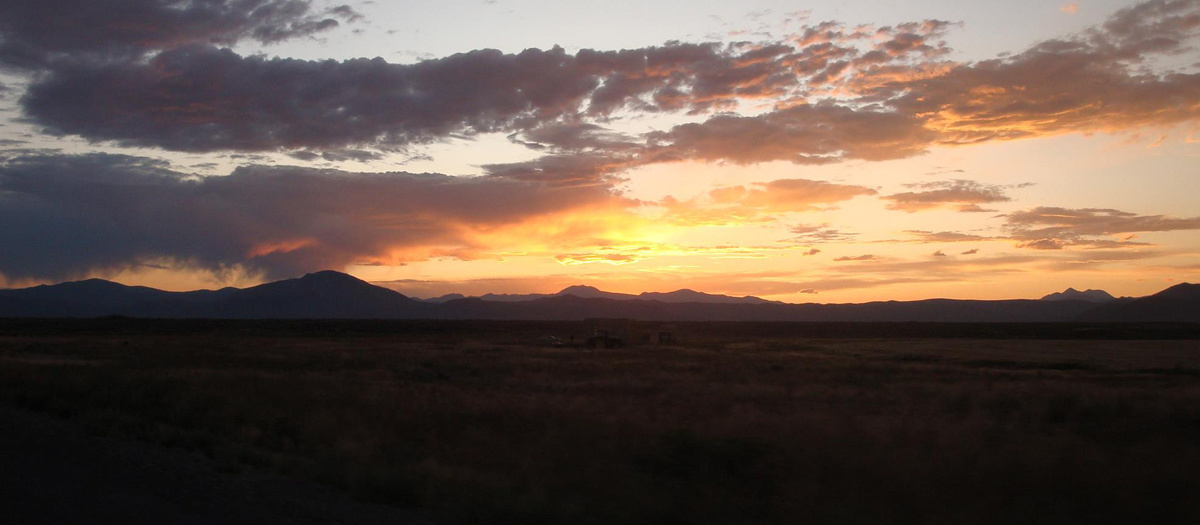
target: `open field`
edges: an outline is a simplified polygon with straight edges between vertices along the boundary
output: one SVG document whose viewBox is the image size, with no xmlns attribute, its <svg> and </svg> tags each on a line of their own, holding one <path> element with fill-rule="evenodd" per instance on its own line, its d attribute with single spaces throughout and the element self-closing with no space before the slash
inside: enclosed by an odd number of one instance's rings
<svg viewBox="0 0 1200 525">
<path fill-rule="evenodd" d="M 201 451 L 232 472 L 248 466 L 325 483 L 365 501 L 429 510 L 444 523 L 1200 523 L 1200 347 L 1195 326 L 897 325 L 677 324 L 677 343 L 596 350 L 534 345 L 540 336 L 581 339 L 583 323 L 109 321 L 0 321 L 0 404 L 60 415 L 93 431 Z"/>
</svg>

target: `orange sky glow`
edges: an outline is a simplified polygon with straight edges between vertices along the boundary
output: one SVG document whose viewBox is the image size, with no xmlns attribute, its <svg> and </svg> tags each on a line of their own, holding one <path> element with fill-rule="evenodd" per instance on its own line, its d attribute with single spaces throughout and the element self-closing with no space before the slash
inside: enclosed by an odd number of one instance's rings
<svg viewBox="0 0 1200 525">
<path fill-rule="evenodd" d="M 1200 0 L 1153 0 L 1145 2 L 1020 2 L 1007 12 L 920 2 L 907 11 L 806 2 L 749 9 L 718 3 L 648 3 L 644 15 L 660 24 L 629 24 L 615 13 L 567 12 L 542 1 L 515 2 L 491 15 L 509 29 L 433 7 L 409 21 L 402 4 L 350 3 L 345 10 L 310 1 L 307 10 L 268 19 L 234 15 L 200 24 L 173 5 L 145 15 L 175 22 L 167 37 L 144 31 L 134 35 L 118 20 L 43 12 L 31 1 L 0 9 L 0 21 L 18 16 L 63 29 L 86 23 L 91 31 L 56 36 L 0 22 L 0 287 L 14 287 L 95 277 L 171 290 L 243 286 L 334 268 L 410 295 L 554 292 L 577 283 L 624 294 L 681 289 L 794 302 L 1034 298 L 1070 287 L 1139 297 L 1200 275 Z"/>
</svg>

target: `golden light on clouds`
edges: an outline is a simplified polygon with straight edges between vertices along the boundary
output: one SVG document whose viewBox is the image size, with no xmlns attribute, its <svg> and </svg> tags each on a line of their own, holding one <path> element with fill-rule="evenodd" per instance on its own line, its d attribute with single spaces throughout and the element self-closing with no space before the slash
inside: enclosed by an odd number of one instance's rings
<svg viewBox="0 0 1200 525">
<path fill-rule="evenodd" d="M 1200 43 L 1200 0 L 1133 3 L 1102 16 L 1072 3 L 1026 9 L 1004 23 L 1022 25 L 1003 53 L 981 52 L 986 17 L 958 21 L 921 2 L 895 13 L 879 7 L 881 23 L 826 17 L 817 1 L 812 19 L 759 13 L 760 29 L 691 30 L 692 37 L 602 45 L 477 45 L 406 61 L 371 58 L 337 47 L 360 38 L 399 38 L 310 23 L 311 12 L 272 22 L 233 16 L 212 27 L 181 19 L 172 35 L 129 35 L 121 20 L 60 20 L 65 27 L 95 28 L 70 39 L 0 24 L 0 108 L 9 116 L 0 136 L 0 285 L 105 276 L 158 285 L 263 281 L 329 268 L 411 286 L 410 293 L 545 290 L 561 284 L 587 284 L 631 293 L 687 287 L 715 293 L 757 294 L 780 300 L 866 300 L 945 295 L 990 298 L 1091 286 L 1122 295 L 1154 291 L 1133 276 L 1152 271 L 1179 281 L 1199 278 L 1195 165 L 1200 114 L 1200 72 L 1193 58 Z M 338 34 L 319 59 L 288 56 L 310 38 Z M 146 21 L 170 19 L 161 2 L 138 4 Z M 624 33 L 619 27 L 603 33 L 617 43 Z"/>
</svg>

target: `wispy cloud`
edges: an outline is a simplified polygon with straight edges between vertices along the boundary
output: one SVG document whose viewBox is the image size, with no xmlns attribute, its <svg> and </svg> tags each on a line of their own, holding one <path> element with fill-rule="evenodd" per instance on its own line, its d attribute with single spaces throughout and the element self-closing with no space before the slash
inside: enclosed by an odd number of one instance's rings
<svg viewBox="0 0 1200 525">
<path fill-rule="evenodd" d="M 877 191 L 862 186 L 841 184 L 807 179 L 781 179 L 767 182 L 716 188 L 699 197 L 683 201 L 668 197 L 657 203 L 666 209 L 666 219 L 676 224 L 689 225 L 723 225 L 774 220 L 778 214 L 819 210 L 821 206 L 845 201 L 861 195 L 874 195 Z"/>
<path fill-rule="evenodd" d="M 1200 217 L 1186 218 L 1177 218 L 1161 215 L 1143 215 L 1111 209 L 1071 209 L 1055 207 L 1039 207 L 1006 215 L 1006 227 L 1013 239 L 1019 241 L 1021 247 L 1056 250 L 1072 246 L 1103 248 L 1127 246 L 1143 246 L 1147 243 L 1135 241 L 1127 234 L 1200 229 Z"/>
<path fill-rule="evenodd" d="M 975 212 L 996 211 L 983 208 L 979 205 L 1011 201 L 1004 191 L 1012 186 L 991 185 L 969 180 L 959 180 L 941 181 L 906 185 L 917 190 L 887 195 L 880 198 L 889 202 L 886 208 L 910 213 L 946 207 L 962 212 Z"/>
</svg>

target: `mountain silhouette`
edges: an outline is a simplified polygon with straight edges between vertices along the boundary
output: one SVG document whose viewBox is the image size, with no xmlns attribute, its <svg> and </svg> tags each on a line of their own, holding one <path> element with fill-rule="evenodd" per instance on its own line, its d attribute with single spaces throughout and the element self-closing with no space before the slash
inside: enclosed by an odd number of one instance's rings
<svg viewBox="0 0 1200 525">
<path fill-rule="evenodd" d="M 688 289 L 682 289 L 672 292 L 663 293 L 651 292 L 644 292 L 637 297 L 646 300 L 652 300 L 670 303 L 694 303 L 739 304 L 784 304 L 780 302 L 767 300 L 752 296 L 736 297 L 704 293 Z"/>
<path fill-rule="evenodd" d="M 0 291 L 0 317 L 93 317 L 115 315 L 138 317 L 201 318 L 311 318 L 537 320 L 578 320 L 591 317 L 618 317 L 652 321 L 903 322 L 1059 322 L 1082 321 L 1125 322 L 1167 321 L 1172 322 L 1200 322 L 1200 285 L 1181 284 L 1142 299 L 1113 299 L 1097 305 L 1106 293 L 1067 291 L 1037 300 L 1004 300 L 996 301 L 933 299 L 917 301 L 889 301 L 854 304 L 780 303 L 753 297 L 731 297 L 686 290 L 664 293 L 618 294 L 586 286 L 571 286 L 556 294 L 494 295 L 467 298 L 448 296 L 424 303 L 340 272 L 324 271 L 247 288 L 170 292 L 145 287 L 124 285 L 97 279 Z"/>
<path fill-rule="evenodd" d="M 606 299 L 625 300 L 638 298 L 634 295 L 602 291 L 592 286 L 580 285 L 573 285 L 553 294 L 486 294 L 478 298 L 485 301 L 498 302 L 525 302 L 561 296 L 570 296 L 593 299 L 601 298 Z"/>
<path fill-rule="evenodd" d="M 683 289 L 670 292 L 644 292 L 638 295 L 603 291 L 592 286 L 580 285 L 573 285 L 553 294 L 486 294 L 478 298 L 485 301 L 496 302 L 526 302 L 555 297 L 568 296 L 591 299 L 634 300 L 646 300 L 670 303 L 687 303 L 756 304 L 781 303 L 751 296 L 737 297 L 699 292 L 687 289 Z M 449 294 L 444 296 L 423 300 L 432 303 L 444 303 L 451 300 L 466 298 L 460 294 Z"/>
<path fill-rule="evenodd" d="M 1171 287 L 1152 295 L 1128 301 L 1106 304 L 1081 316 L 1081 320 L 1108 322 L 1200 322 L 1200 284 L 1183 283 Z"/>
<path fill-rule="evenodd" d="M 1085 301 L 1095 303 L 1107 303 L 1116 300 L 1116 298 L 1104 290 L 1098 290 L 1090 289 L 1083 291 L 1079 291 L 1072 288 L 1068 288 L 1062 292 L 1055 292 L 1042 297 L 1041 300 L 1046 301 L 1063 301 L 1072 300 Z"/>
<path fill-rule="evenodd" d="M 243 318 L 394 318 L 417 314 L 420 303 L 392 290 L 376 286 L 346 274 L 334 271 L 322 271 L 308 274 L 299 278 L 273 282 L 245 289 L 232 294 L 219 305 L 224 316 Z"/>
<path fill-rule="evenodd" d="M 434 297 L 423 299 L 417 299 L 417 300 L 428 303 L 433 303 L 438 304 L 447 302 L 452 300 L 463 299 L 468 297 L 464 295 L 459 293 L 453 293 L 449 294 L 446 294 L 442 296 Z"/>
<path fill-rule="evenodd" d="M 391 290 L 375 286 L 346 274 L 332 271 L 321 271 L 298 278 L 272 282 L 246 289 L 226 288 L 214 291 L 170 292 L 144 287 L 128 286 L 98 279 L 12 290 L 0 290 L 0 316 L 27 317 L 91 317 L 109 315 L 122 315 L 136 317 L 253 318 L 398 318 L 418 315 L 417 302 Z"/>
</svg>

